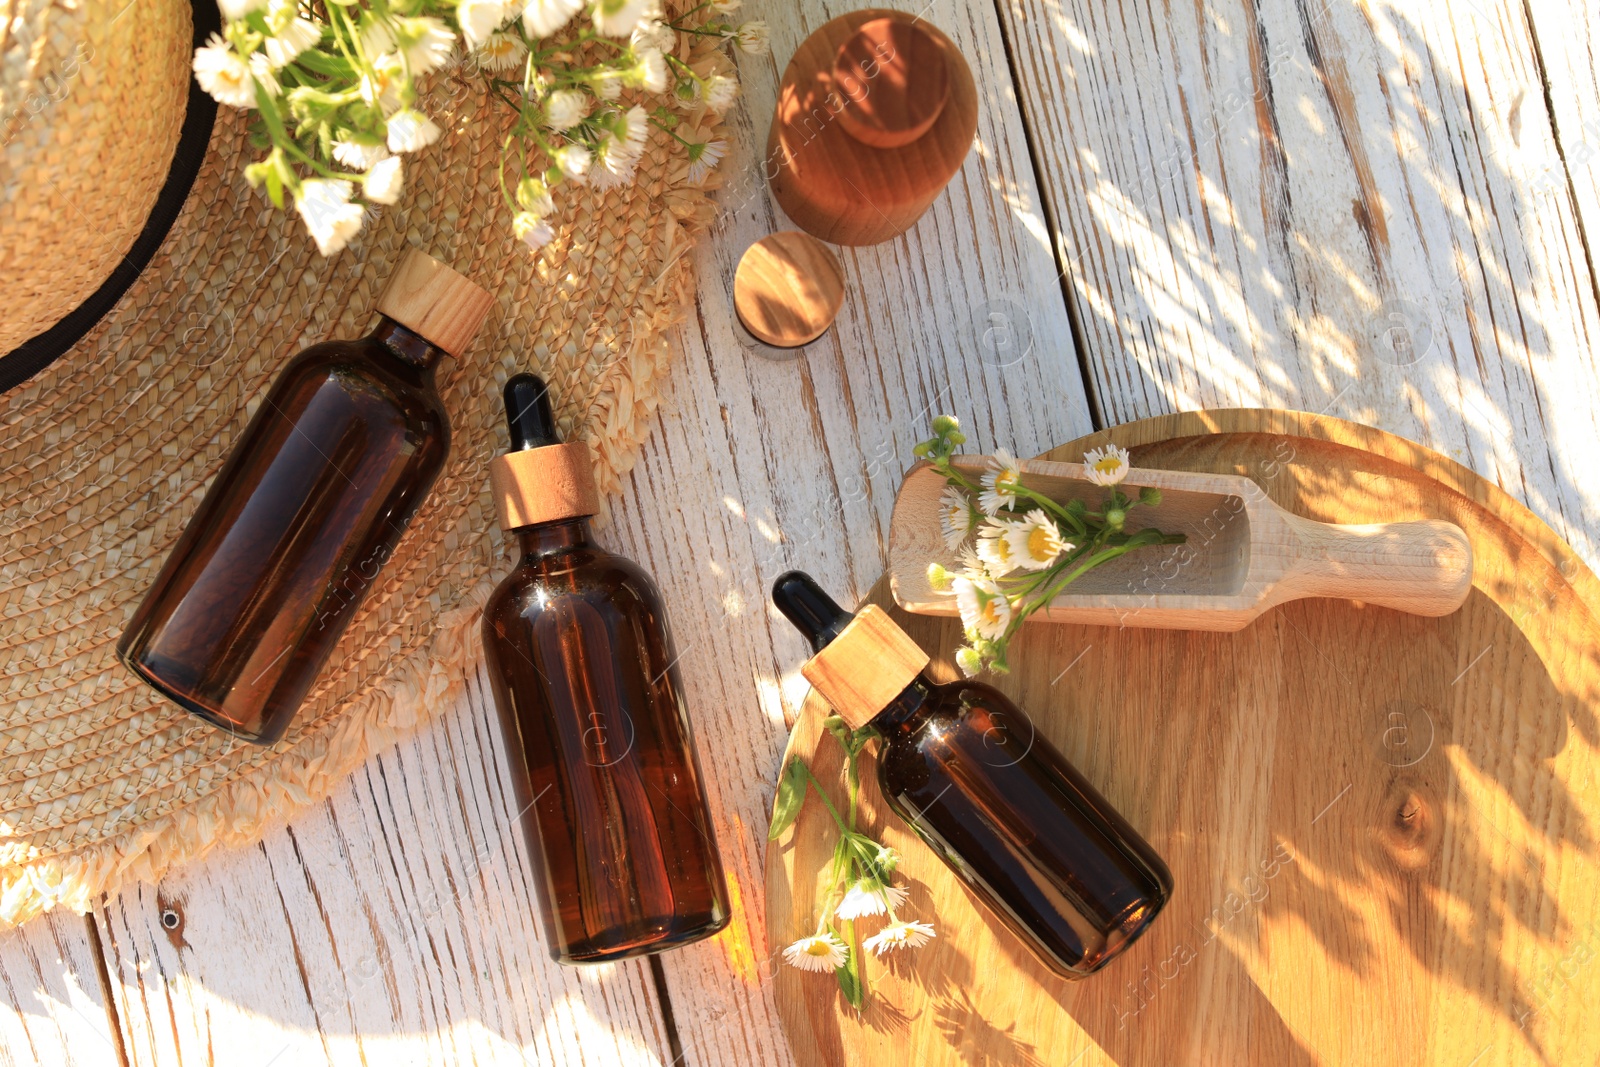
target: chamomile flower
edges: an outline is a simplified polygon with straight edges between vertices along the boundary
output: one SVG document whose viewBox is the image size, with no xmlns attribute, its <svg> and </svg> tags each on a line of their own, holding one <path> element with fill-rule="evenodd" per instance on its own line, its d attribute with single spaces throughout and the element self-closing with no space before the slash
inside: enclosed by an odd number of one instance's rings
<svg viewBox="0 0 1600 1067">
<path fill-rule="evenodd" d="M 1088 450 L 1085 455 L 1086 472 L 1088 479 L 1098 485 L 1106 487 L 1114 486 L 1122 482 L 1130 471 L 1129 452 L 1113 443 L 1101 448 Z"/>
<path fill-rule="evenodd" d="M 528 0 L 522 11 L 523 26 L 529 35 L 541 38 L 551 36 L 565 26 L 584 5 L 584 0 Z"/>
<path fill-rule="evenodd" d="M 638 63 L 627 75 L 630 84 L 653 93 L 665 92 L 668 82 L 668 69 L 662 52 L 654 49 L 641 49 L 637 54 Z"/>
<path fill-rule="evenodd" d="M 985 514 L 993 517 L 1001 510 L 1014 506 L 1017 498 L 1015 490 L 1021 479 L 1020 464 L 1007 450 L 998 449 L 994 455 L 992 468 L 982 475 L 981 482 L 983 489 L 979 498 L 979 505 Z"/>
<path fill-rule="evenodd" d="M 628 37 L 643 18 L 647 17 L 656 0 L 598 0 L 593 9 L 593 19 L 596 30 L 603 35 L 615 37 Z"/>
<path fill-rule="evenodd" d="M 403 171 L 401 158 L 397 156 L 387 156 L 374 164 L 363 179 L 363 190 L 367 199 L 378 204 L 391 205 L 397 202 L 403 187 Z"/>
<path fill-rule="evenodd" d="M 649 130 L 649 117 L 645 109 L 639 105 L 635 105 L 622 115 L 622 124 L 618 134 L 627 151 L 636 158 L 644 149 Z"/>
<path fill-rule="evenodd" d="M 273 66 L 265 55 L 259 52 L 250 56 L 249 67 L 252 77 L 257 85 L 271 98 L 275 99 L 282 94 L 282 88 L 275 75 Z"/>
<path fill-rule="evenodd" d="M 523 210 L 541 218 L 553 213 L 555 209 L 554 200 L 545 182 L 541 178 L 530 177 L 522 180 L 518 185 L 516 193 L 517 202 Z"/>
<path fill-rule="evenodd" d="M 629 184 L 634 180 L 639 156 L 627 148 L 625 143 L 614 135 L 608 133 L 597 144 L 594 154 L 594 161 L 599 165 L 591 167 L 588 176 L 590 184 L 602 191 Z"/>
<path fill-rule="evenodd" d="M 352 183 L 346 180 L 313 178 L 303 181 L 299 192 L 295 199 L 295 206 L 322 255 L 327 256 L 339 252 L 361 228 L 364 213 L 360 205 L 349 202 L 353 189 Z"/>
<path fill-rule="evenodd" d="M 970 646 L 961 646 L 955 653 L 956 664 L 964 676 L 969 678 L 976 677 L 982 670 L 982 657 L 976 649 Z"/>
<path fill-rule="evenodd" d="M 1021 564 L 1009 536 L 1014 532 L 1012 523 L 990 518 L 986 520 L 979 529 L 975 547 L 976 554 L 985 565 L 987 572 L 993 577 L 1001 577 L 1016 569 Z"/>
<path fill-rule="evenodd" d="M 1061 553 L 1073 547 L 1062 537 L 1059 527 L 1042 509 L 1032 509 L 1023 520 L 1012 523 L 1006 534 L 1006 540 L 1015 565 L 1030 571 L 1044 570 L 1054 563 Z"/>
<path fill-rule="evenodd" d="M 533 213 L 524 211 L 516 214 L 513 219 L 513 234 L 533 251 L 537 251 L 555 238 L 553 228 L 544 220 Z"/>
<path fill-rule="evenodd" d="M 392 152 L 401 153 L 418 150 L 437 142 L 443 131 L 429 118 L 417 110 L 405 108 L 390 116 L 387 121 L 387 146 Z"/>
<path fill-rule="evenodd" d="M 677 37 L 675 31 L 665 25 L 658 19 L 653 18 L 639 23 L 630 34 L 630 46 L 636 52 L 648 51 L 652 50 L 663 53 L 671 53 L 677 44 Z"/>
<path fill-rule="evenodd" d="M 429 17 L 397 19 L 395 36 L 412 74 L 420 75 L 442 67 L 448 62 L 454 46 L 455 35 L 440 18 Z"/>
<path fill-rule="evenodd" d="M 212 34 L 206 45 L 196 51 L 193 63 L 195 77 L 201 88 L 220 103 L 242 109 L 252 108 L 256 105 L 255 80 L 250 66 L 220 35 Z"/>
<path fill-rule="evenodd" d="M 845 944 L 830 932 L 817 934 L 800 939 L 784 949 L 784 958 L 787 963 L 802 970 L 817 972 L 833 971 L 845 965 L 848 954 Z"/>
<path fill-rule="evenodd" d="M 366 144 L 348 140 L 336 140 L 331 151 L 335 160 L 346 167 L 364 171 L 369 170 L 377 163 L 391 155 L 384 144 Z"/>
<path fill-rule="evenodd" d="M 703 88 L 705 103 L 710 110 L 721 113 L 727 110 L 738 96 L 739 86 L 735 79 L 721 74 L 713 74 L 705 83 Z"/>
<path fill-rule="evenodd" d="M 953 587 L 964 629 L 991 640 L 997 640 L 1003 637 L 1011 619 L 1011 605 L 993 579 L 960 577 L 954 580 Z"/>
<path fill-rule="evenodd" d="M 520 69 L 524 65 L 528 52 L 527 46 L 515 33 L 495 32 L 490 34 L 478 48 L 476 52 L 480 65 L 496 72 L 505 73 Z"/>
<path fill-rule="evenodd" d="M 282 68 L 307 50 L 318 44 L 321 39 L 321 29 L 313 22 L 305 18 L 295 17 L 275 34 L 266 38 L 263 45 L 266 58 L 274 68 Z"/>
<path fill-rule="evenodd" d="M 579 90 L 571 89 L 562 89 L 551 93 L 545 104 L 545 124 L 549 129 L 559 132 L 563 132 L 578 124 L 587 116 L 590 107 L 588 95 Z"/>
<path fill-rule="evenodd" d="M 931 589 L 936 592 L 948 592 L 951 588 L 952 577 L 947 569 L 942 564 L 935 562 L 929 564 L 926 571 L 927 580 Z"/>
<path fill-rule="evenodd" d="M 899 886 L 880 885 L 874 882 L 861 881 L 851 885 L 835 910 L 835 916 L 842 921 L 883 914 L 887 911 L 903 906 L 909 896 L 909 891 Z"/>
<path fill-rule="evenodd" d="M 592 154 L 586 146 L 579 144 L 568 144 L 557 151 L 555 155 L 555 163 L 565 178 L 581 183 L 583 182 L 592 162 Z"/>
<path fill-rule="evenodd" d="M 863 948 L 880 956 L 886 951 L 902 947 L 913 948 L 921 947 L 936 936 L 934 929 L 930 924 L 912 921 L 887 924 L 876 934 L 863 941 Z"/>
<path fill-rule="evenodd" d="M 688 151 L 689 167 L 687 177 L 690 184 L 699 184 L 707 177 L 725 155 L 727 144 L 723 139 L 689 145 Z"/>
<path fill-rule="evenodd" d="M 690 77 L 679 80 L 673 88 L 672 95 L 674 105 L 687 110 L 691 110 L 698 105 L 701 98 L 701 82 L 697 78 Z"/>
<path fill-rule="evenodd" d="M 978 517 L 966 492 L 953 485 L 947 485 L 942 492 L 939 501 L 941 531 L 947 547 L 953 550 L 958 548 L 963 544 L 978 522 Z"/>
<path fill-rule="evenodd" d="M 480 47 L 509 17 L 508 4 L 501 0 L 459 0 L 456 7 L 456 21 L 469 47 Z"/>
<path fill-rule="evenodd" d="M 765 56 L 770 48 L 770 31 L 767 23 L 762 20 L 750 20 L 738 26 L 735 37 L 736 47 L 744 53 L 755 56 Z"/>
</svg>

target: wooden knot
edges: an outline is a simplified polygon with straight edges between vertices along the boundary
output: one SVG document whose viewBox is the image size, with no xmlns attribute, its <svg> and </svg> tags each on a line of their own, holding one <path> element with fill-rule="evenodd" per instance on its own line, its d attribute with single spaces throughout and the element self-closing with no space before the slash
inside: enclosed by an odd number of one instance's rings
<svg viewBox="0 0 1600 1067">
<path fill-rule="evenodd" d="M 1382 803 L 1374 833 L 1381 848 L 1399 868 L 1410 871 L 1425 867 L 1437 851 L 1442 835 L 1442 826 L 1437 799 L 1431 788 L 1419 780 L 1401 776 L 1391 783 Z"/>
<path fill-rule="evenodd" d="M 864 24 L 837 50 L 832 69 L 832 87 L 847 102 L 837 116 L 842 128 L 858 141 L 877 148 L 899 148 L 923 136 L 940 116 L 950 96 L 951 79 L 942 44 L 915 23 L 880 17 Z"/>
</svg>

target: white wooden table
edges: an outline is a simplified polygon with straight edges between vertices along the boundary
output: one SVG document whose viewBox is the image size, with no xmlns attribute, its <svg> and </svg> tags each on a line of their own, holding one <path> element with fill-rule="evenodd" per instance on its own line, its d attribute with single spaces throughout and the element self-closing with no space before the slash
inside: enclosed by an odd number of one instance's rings
<svg viewBox="0 0 1600 1067">
<path fill-rule="evenodd" d="M 882 247 L 841 252 L 850 290 L 838 326 L 792 362 L 769 362 L 739 340 L 730 310 L 733 267 L 746 245 L 787 225 L 764 192 L 758 163 L 782 65 L 807 31 L 850 8 L 830 0 L 746 0 L 746 12 L 772 22 L 774 57 L 741 61 L 746 93 L 721 221 L 698 255 L 700 293 L 665 407 L 602 540 L 656 572 L 673 616 L 733 901 L 734 924 L 719 938 L 654 960 L 578 971 L 549 963 L 535 916 L 528 860 L 513 821 L 500 737 L 480 674 L 469 697 L 369 764 L 316 809 L 247 851 L 222 855 L 105 901 L 89 919 L 57 913 L 0 938 L 0 1064 L 620 1063 L 745 1065 L 788 1062 L 770 992 L 762 893 L 764 829 L 787 710 L 798 706 L 803 642 L 767 608 L 766 587 L 782 569 L 806 567 L 848 602 L 881 573 L 891 502 L 911 447 L 936 411 L 958 414 L 977 448 L 1032 453 L 1105 424 L 1201 406 L 1282 406 L 1373 423 L 1452 455 L 1516 494 L 1595 566 L 1600 563 L 1600 365 L 1600 298 L 1592 250 L 1600 237 L 1600 12 L 1591 0 L 1208 0 L 1188 5 L 1136 0 L 935 0 L 921 11 L 965 50 L 983 97 L 977 144 L 965 168 L 914 231 Z M 1527 1051 L 1507 1047 L 1483 1062 L 1509 1062 Z"/>
</svg>

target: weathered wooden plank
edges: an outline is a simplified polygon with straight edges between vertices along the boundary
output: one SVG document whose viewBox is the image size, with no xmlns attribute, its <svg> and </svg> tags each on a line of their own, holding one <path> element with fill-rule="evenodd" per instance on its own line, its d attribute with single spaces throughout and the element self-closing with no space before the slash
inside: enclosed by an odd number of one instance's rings
<svg viewBox="0 0 1600 1067">
<path fill-rule="evenodd" d="M 1029 124 L 1098 399 L 1110 423 L 1177 409 L 1231 405 L 1295 407 L 1370 423 L 1431 445 L 1468 464 L 1526 501 L 1594 564 L 1600 561 L 1600 489 L 1586 473 L 1600 456 L 1600 367 L 1592 350 L 1600 319 L 1583 237 L 1564 187 L 1543 192 L 1528 171 L 1537 160 L 1559 160 L 1526 9 L 1568 34 L 1563 69 L 1581 68 L 1584 86 L 1550 85 L 1575 125 L 1593 91 L 1580 2 L 1356 3 L 1349 0 L 1237 0 L 1189 5 L 1004 0 L 1003 5 Z"/>
<path fill-rule="evenodd" d="M 86 918 L 58 911 L 0 936 L 0 1066 L 9 1067 L 79 1063 L 122 1063 L 121 1038 L 108 1011 L 98 970 L 97 950 Z"/>
<path fill-rule="evenodd" d="M 669 1042 L 648 965 L 636 962 L 579 972 L 554 965 L 540 940 L 531 870 L 519 832 L 498 729 L 479 674 L 461 706 L 444 709 L 414 737 L 374 759 L 324 804 L 249 850 L 215 855 L 162 881 L 120 894 L 97 915 L 131 1063 L 430 1063 L 653 1064 L 667 1061 Z"/>
</svg>

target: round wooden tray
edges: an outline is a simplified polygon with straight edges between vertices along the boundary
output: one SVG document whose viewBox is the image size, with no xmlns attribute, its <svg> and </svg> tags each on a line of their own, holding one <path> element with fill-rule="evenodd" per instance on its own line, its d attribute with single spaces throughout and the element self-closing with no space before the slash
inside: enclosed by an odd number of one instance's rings
<svg viewBox="0 0 1600 1067">
<path fill-rule="evenodd" d="M 1364 522 L 1441 517 L 1466 529 L 1476 553 L 1475 591 L 1457 614 L 1431 620 L 1347 601 L 1307 600 L 1282 606 L 1236 634 L 1032 624 L 1016 640 L 1002 687 L 1168 861 L 1177 883 L 1173 900 L 1144 937 L 1104 971 L 1078 984 L 1055 979 L 974 900 L 883 805 L 872 768 L 864 768 L 864 823 L 903 853 L 911 916 L 934 922 L 939 937 L 923 949 L 866 961 L 869 1002 L 859 1015 L 844 1003 L 832 978 L 776 966 L 776 1002 L 800 1064 L 1238 1064 L 1595 1062 L 1600 1030 L 1585 1022 L 1600 990 L 1595 752 L 1600 742 L 1600 583 L 1559 538 L 1504 492 L 1445 457 L 1385 433 L 1327 417 L 1277 411 L 1227 410 L 1161 417 L 1118 427 L 1052 450 L 1044 458 L 1069 461 L 1108 439 L 1133 449 L 1133 465 L 1248 475 L 1290 510 L 1321 521 Z M 815 926 L 816 883 L 835 841 L 829 817 L 814 798 L 767 856 L 767 919 L 772 951 Z M 812 694 L 788 744 L 842 797 L 839 746 L 819 740 L 823 705 Z M 896 619 L 935 656 L 934 671 L 950 678 L 959 622 L 895 612 Z M 870 598 L 891 607 L 885 581 Z"/>
</svg>

